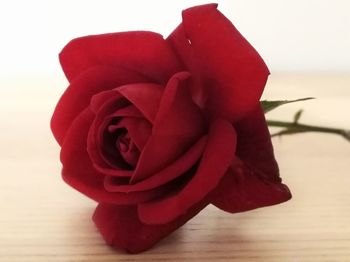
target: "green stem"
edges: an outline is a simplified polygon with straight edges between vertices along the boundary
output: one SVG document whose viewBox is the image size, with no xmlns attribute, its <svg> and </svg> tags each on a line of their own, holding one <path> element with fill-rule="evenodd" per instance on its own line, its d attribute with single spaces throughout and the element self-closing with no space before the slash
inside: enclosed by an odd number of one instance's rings
<svg viewBox="0 0 350 262">
<path fill-rule="evenodd" d="M 280 135 L 296 133 L 303 132 L 318 132 L 335 134 L 340 135 L 349 141 L 350 141 L 350 130 L 345 130 L 343 129 L 326 127 L 310 125 L 300 124 L 297 122 L 275 121 L 277 120 L 267 120 L 267 122 L 268 126 L 277 127 L 281 127 L 286 128 L 280 132 L 275 134 L 276 136 Z"/>
</svg>

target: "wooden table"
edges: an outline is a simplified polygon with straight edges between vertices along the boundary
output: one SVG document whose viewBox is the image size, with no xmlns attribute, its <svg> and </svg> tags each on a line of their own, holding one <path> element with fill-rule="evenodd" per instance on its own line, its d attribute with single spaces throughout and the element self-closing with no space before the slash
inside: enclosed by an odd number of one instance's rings
<svg viewBox="0 0 350 262">
<path fill-rule="evenodd" d="M 293 192 L 293 199 L 285 204 L 233 215 L 225 213 L 213 207 L 207 208 L 182 228 L 167 238 L 150 251 L 137 255 L 127 255 L 106 246 L 90 218 L 96 204 L 68 187 L 60 178 L 59 148 L 54 141 L 49 129 L 49 119 L 55 104 L 67 84 L 62 78 L 17 79 L 1 80 L 0 127 L 0 169 L 1 173 L 0 188 L 0 261 L 6 262 L 11 261 L 95 261 L 190 261 L 350 261 L 350 144 L 336 135 L 306 134 L 273 139 L 283 179 Z M 270 113 L 268 117 L 272 119 L 292 119 L 293 113 L 301 107 L 306 110 L 301 122 L 345 127 L 350 128 L 350 76 L 342 75 L 325 76 L 295 75 L 277 75 L 271 77 L 264 96 L 268 98 L 294 98 L 315 96 L 320 99 L 287 106 Z"/>
</svg>

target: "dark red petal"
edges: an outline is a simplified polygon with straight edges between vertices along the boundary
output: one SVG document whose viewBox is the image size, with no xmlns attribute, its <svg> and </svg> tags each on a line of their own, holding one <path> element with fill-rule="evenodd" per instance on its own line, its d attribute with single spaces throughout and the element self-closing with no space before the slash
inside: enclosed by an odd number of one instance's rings
<svg viewBox="0 0 350 262">
<path fill-rule="evenodd" d="M 202 113 L 192 100 L 189 91 L 186 81 L 189 77 L 188 73 L 182 72 L 173 76 L 169 81 L 164 91 L 156 118 L 153 126 L 152 133 L 140 157 L 139 161 L 132 178 L 131 182 L 135 183 L 152 175 L 158 172 L 173 162 L 190 148 L 201 136 L 205 130 Z"/>
<path fill-rule="evenodd" d="M 75 189 L 93 199 L 99 202 L 103 202 L 119 204 L 134 204 L 150 200 L 161 196 L 168 192 L 169 188 L 166 187 L 151 191 L 135 192 L 129 194 L 119 193 L 112 193 L 105 190 L 104 183 L 104 175 L 95 170 L 87 153 L 86 148 L 87 132 L 94 118 L 94 114 L 88 109 L 86 109 L 75 119 L 67 133 L 66 138 L 62 146 L 61 155 L 61 161 L 63 165 L 62 174 L 64 180 Z"/>
<path fill-rule="evenodd" d="M 163 185 L 169 182 L 182 175 L 192 167 L 196 164 L 203 152 L 208 138 L 204 136 L 183 155 L 179 158 L 173 163 L 164 169 L 148 178 L 139 182 L 135 184 L 127 185 L 110 185 L 110 187 L 113 187 L 115 192 L 125 192 L 125 193 L 141 191 L 149 190 Z"/>
<path fill-rule="evenodd" d="M 94 115 L 88 108 L 81 113 L 79 115 L 72 124 L 67 134 L 67 138 L 62 146 L 61 155 L 61 161 L 63 165 L 62 174 L 65 181 L 79 191 L 97 201 L 102 200 L 106 200 L 108 197 L 105 192 L 103 184 L 103 175 L 99 173 L 92 167 L 90 159 L 86 151 L 86 139 L 88 130 L 94 118 Z"/>
<path fill-rule="evenodd" d="M 278 204 L 286 201 L 291 198 L 291 194 L 287 186 L 279 182 L 272 182 L 261 178 L 259 172 L 243 164 L 243 163 L 232 168 L 231 172 L 227 173 L 218 186 L 211 194 L 210 198 L 212 204 L 225 211 L 233 213 L 245 211 L 266 206 Z"/>
<path fill-rule="evenodd" d="M 172 221 L 185 212 L 192 206 L 205 198 L 209 192 L 215 188 L 225 174 L 233 159 L 236 146 L 236 134 L 231 124 L 225 120 L 216 120 L 212 125 L 210 129 L 207 144 L 198 168 L 192 179 L 178 192 L 168 197 L 164 198 L 156 199 L 152 201 L 143 203 L 138 206 L 138 211 L 141 221 L 147 224 L 160 224 L 167 223 Z"/>
<path fill-rule="evenodd" d="M 244 162 L 251 167 L 260 171 L 266 179 L 272 182 L 280 182 L 278 165 L 275 159 L 270 133 L 266 122 L 264 113 L 261 107 L 257 106 L 247 117 L 238 122 L 234 125 L 236 130 L 238 139 L 236 155 Z"/>
<path fill-rule="evenodd" d="M 119 66 L 142 74 L 151 80 L 161 83 L 165 83 L 171 76 L 180 69 L 177 59 L 161 35 L 150 32 L 134 31 L 136 32 L 128 32 L 116 33 L 88 36 L 74 39 L 66 45 L 60 54 L 60 62 L 68 80 L 71 81 L 84 71 L 91 67 L 98 65 Z"/>
<path fill-rule="evenodd" d="M 110 245 L 124 250 L 129 253 L 138 253 L 149 249 L 162 239 L 174 231 L 200 212 L 207 204 L 207 202 L 203 201 L 190 209 L 171 223 L 156 225 L 148 225 L 144 224 L 139 220 L 136 206 L 122 206 L 103 204 L 98 205 L 93 216 L 93 220 L 106 242 Z"/>
<path fill-rule="evenodd" d="M 197 83 L 200 82 L 201 88 L 205 88 L 205 95 L 203 99 L 207 98 L 206 105 L 207 112 L 213 117 L 223 117 L 235 121 L 243 117 L 254 108 L 257 104 L 264 88 L 269 72 L 263 60 L 256 51 L 244 38 L 237 30 L 228 19 L 223 16 L 216 8 L 217 4 L 210 4 L 208 5 L 198 6 L 188 9 L 183 12 L 183 22 L 167 39 L 177 53 L 186 67 L 194 76 Z"/>
<path fill-rule="evenodd" d="M 141 83 L 139 84 L 134 84 L 123 86 L 117 89 L 116 90 L 124 97 L 134 105 L 137 109 L 141 111 L 145 118 L 152 123 L 154 122 L 157 113 L 159 109 L 159 105 L 161 100 L 162 95 L 164 91 L 164 87 L 160 85 L 148 83 Z"/>
<path fill-rule="evenodd" d="M 138 118 L 142 118 L 144 117 L 140 111 L 134 105 L 130 105 L 116 111 L 112 116 L 113 117 L 129 117 Z"/>
<path fill-rule="evenodd" d="M 54 135 L 59 144 L 62 144 L 65 134 L 71 123 L 78 114 L 88 106 L 93 95 L 102 91 L 114 88 L 117 86 L 135 82 L 146 81 L 144 77 L 136 73 L 119 67 L 114 67 L 99 66 L 97 67 L 91 68 L 74 80 L 66 90 L 58 102 L 51 120 L 51 128 Z"/>
<path fill-rule="evenodd" d="M 262 109 L 258 106 L 249 116 L 243 119 L 235 125 L 237 136 L 237 149 L 236 154 L 243 161 L 237 167 L 233 166 L 232 172 L 228 173 L 217 188 L 212 193 L 212 203 L 222 209 L 229 212 L 238 212 L 268 205 L 271 205 L 286 201 L 291 198 L 290 190 L 281 182 L 277 163 L 274 157 L 273 149 L 270 136 Z"/>
<path fill-rule="evenodd" d="M 111 89 L 113 90 L 108 90 L 102 91 L 92 96 L 90 102 L 90 109 L 96 114 L 99 112 L 102 107 L 104 107 L 103 111 L 104 109 L 105 114 L 110 114 L 118 110 L 127 106 L 126 100 L 121 96 L 119 92 L 115 91 L 115 89 Z"/>
<path fill-rule="evenodd" d="M 196 64 L 197 63 L 195 54 L 194 50 L 191 46 L 184 30 L 184 27 L 181 23 L 172 33 L 167 39 L 167 40 L 174 49 L 184 63 L 183 67 L 188 69 L 192 75 L 192 82 L 190 86 L 192 96 L 197 105 L 201 108 L 204 108 L 206 99 L 205 92 L 205 82 L 202 83 L 201 72 L 199 68 Z"/>
<path fill-rule="evenodd" d="M 122 98 L 128 101 L 149 121 L 153 123 L 157 114 L 162 95 L 164 91 L 164 87 L 160 85 L 156 84 L 148 83 L 135 83 L 137 84 L 132 84 L 121 86 L 112 90 L 108 90 L 97 94 L 92 97 L 91 102 L 91 106 L 92 110 L 97 113 L 103 105 L 104 108 L 108 102 L 109 104 L 108 112 L 111 116 L 113 113 L 124 112 L 119 110 L 128 110 L 125 108 L 117 108 L 118 110 L 119 111 L 111 112 L 116 109 L 113 105 L 113 100 L 116 101 Z"/>
</svg>

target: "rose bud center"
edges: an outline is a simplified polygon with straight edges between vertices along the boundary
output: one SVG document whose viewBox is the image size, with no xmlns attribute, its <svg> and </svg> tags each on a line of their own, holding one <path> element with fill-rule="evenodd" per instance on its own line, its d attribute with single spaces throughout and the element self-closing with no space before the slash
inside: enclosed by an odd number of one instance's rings
<svg viewBox="0 0 350 262">
<path fill-rule="evenodd" d="M 112 134 L 114 136 L 115 142 L 115 148 L 120 154 L 125 162 L 132 167 L 135 167 L 138 161 L 140 154 L 140 152 L 131 138 L 126 128 L 121 128 L 117 125 L 110 125 L 108 128 L 108 132 Z"/>
</svg>

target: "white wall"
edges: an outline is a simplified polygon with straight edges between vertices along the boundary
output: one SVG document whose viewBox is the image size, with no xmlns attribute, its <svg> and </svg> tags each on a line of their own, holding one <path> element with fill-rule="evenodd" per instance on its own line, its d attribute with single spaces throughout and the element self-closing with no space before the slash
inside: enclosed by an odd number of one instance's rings
<svg viewBox="0 0 350 262">
<path fill-rule="evenodd" d="M 350 71 L 350 1 L 345 0 L 246 0 L 234 0 L 226 12 L 241 31 L 258 50 L 270 66 L 272 70 L 283 71 Z"/>
<path fill-rule="evenodd" d="M 180 12 L 187 7 L 208 2 L 197 0 L 126 0 L 108 0 L 90 1 L 86 0 L 56 1 L 41 1 L 37 0 L 25 1 L 0 1 L 0 78 L 11 76 L 28 75 L 57 74 L 60 70 L 57 55 L 63 46 L 72 38 L 88 34 L 94 34 L 117 31 L 134 30 L 140 29 L 157 31 L 166 36 L 180 21 L 181 17 Z M 219 0 L 219 9 L 234 22 L 236 26 L 256 48 L 264 58 L 272 71 L 350 71 L 350 1 L 338 0 Z"/>
</svg>

